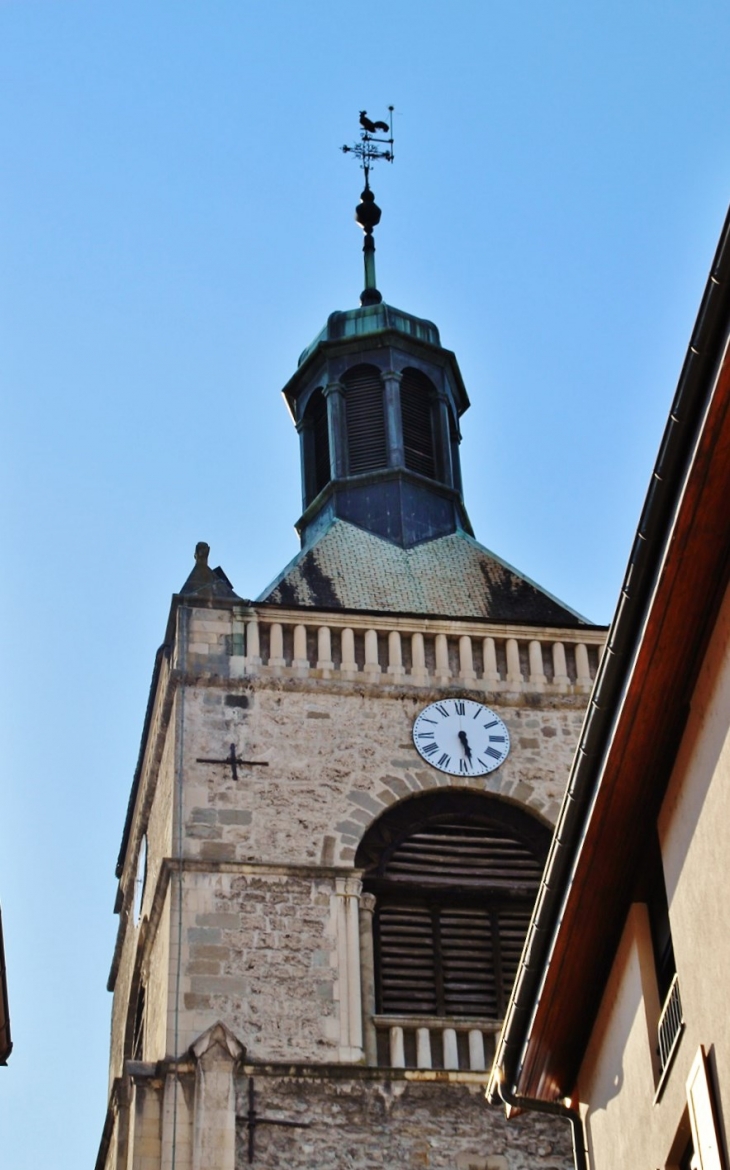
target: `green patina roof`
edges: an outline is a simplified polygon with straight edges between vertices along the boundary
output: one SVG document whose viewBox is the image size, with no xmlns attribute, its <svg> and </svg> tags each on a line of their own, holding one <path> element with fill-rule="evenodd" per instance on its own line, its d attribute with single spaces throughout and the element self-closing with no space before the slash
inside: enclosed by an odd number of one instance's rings
<svg viewBox="0 0 730 1170">
<path fill-rule="evenodd" d="M 591 623 L 461 531 L 405 549 L 343 520 L 336 519 L 312 546 L 302 550 L 257 600 L 287 606 L 426 614 L 561 627 L 574 627 Z"/>
<path fill-rule="evenodd" d="M 297 366 L 301 367 L 320 343 L 363 336 L 391 329 L 435 346 L 440 346 L 440 339 L 437 327 L 431 322 L 382 303 L 345 311 L 335 311 L 328 317 L 327 324 L 300 356 Z"/>
</svg>

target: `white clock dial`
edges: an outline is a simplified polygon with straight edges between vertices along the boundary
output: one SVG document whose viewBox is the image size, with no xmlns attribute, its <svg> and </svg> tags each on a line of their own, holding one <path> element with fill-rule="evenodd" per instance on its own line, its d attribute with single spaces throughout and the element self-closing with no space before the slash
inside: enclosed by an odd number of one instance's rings
<svg viewBox="0 0 730 1170">
<path fill-rule="evenodd" d="M 425 760 L 441 771 L 454 775 L 474 776 L 492 772 L 504 762 L 510 749 L 509 733 L 504 723 L 492 710 L 475 701 L 448 698 L 429 705 L 417 717 L 412 731 L 415 748 Z"/>
</svg>

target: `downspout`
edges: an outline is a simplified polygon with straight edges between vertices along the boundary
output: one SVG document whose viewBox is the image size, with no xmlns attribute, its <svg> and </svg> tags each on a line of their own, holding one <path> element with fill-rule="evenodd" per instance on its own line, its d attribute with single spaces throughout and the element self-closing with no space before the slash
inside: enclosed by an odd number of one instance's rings
<svg viewBox="0 0 730 1170">
<path fill-rule="evenodd" d="M 589 1166 L 583 1121 L 578 1111 L 559 1102 L 550 1102 L 518 1095 L 508 1088 L 506 1080 L 499 1080 L 497 1084 L 499 1099 L 507 1106 L 526 1111 L 536 1112 L 565 1119 L 571 1124 L 574 1166 L 575 1170 L 589 1170 Z M 487 1091 L 487 1099 L 492 1104 L 497 1104 L 497 1099 L 493 1089 L 493 1080 Z"/>
</svg>

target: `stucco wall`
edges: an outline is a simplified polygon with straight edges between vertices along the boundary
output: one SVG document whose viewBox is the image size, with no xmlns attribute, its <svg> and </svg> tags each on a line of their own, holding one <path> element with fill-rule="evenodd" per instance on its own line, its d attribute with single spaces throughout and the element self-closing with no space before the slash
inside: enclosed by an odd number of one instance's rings
<svg viewBox="0 0 730 1170">
<path fill-rule="evenodd" d="M 629 918 L 580 1076 L 580 1094 L 587 1107 L 588 1130 L 597 1170 L 631 1162 L 638 1165 L 665 1167 L 686 1107 L 686 1080 L 700 1043 L 708 1054 L 719 1100 L 721 1128 L 730 1113 L 730 1014 L 728 1010 L 728 973 L 730 969 L 730 894 L 728 890 L 730 851 L 730 597 L 726 596 L 698 679 L 687 724 L 658 821 L 671 927 L 685 1026 L 658 1100 L 654 1102 L 656 1079 L 650 1051 L 657 1039 L 646 1018 L 657 1018 L 642 998 L 652 963 L 650 939 L 634 912 Z M 643 983 L 640 962 L 645 966 Z"/>
</svg>

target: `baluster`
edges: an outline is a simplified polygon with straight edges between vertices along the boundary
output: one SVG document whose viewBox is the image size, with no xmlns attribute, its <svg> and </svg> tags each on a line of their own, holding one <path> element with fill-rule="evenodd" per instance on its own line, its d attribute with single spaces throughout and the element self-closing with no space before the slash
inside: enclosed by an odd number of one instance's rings
<svg viewBox="0 0 730 1170">
<path fill-rule="evenodd" d="M 234 610 L 232 614 L 231 633 L 231 649 L 229 661 L 230 674 L 232 678 L 242 678 L 246 673 L 245 642 L 245 622 L 241 615 Z"/>
<path fill-rule="evenodd" d="M 412 663 L 411 678 L 414 683 L 418 684 L 422 684 L 428 681 L 428 672 L 426 671 L 425 658 L 424 638 L 422 633 L 414 633 L 411 640 L 412 650 Z"/>
<path fill-rule="evenodd" d="M 421 1027 L 416 1029 L 416 1037 L 417 1049 L 416 1064 L 418 1069 L 432 1069 L 432 1061 L 430 1037 L 430 1030 L 426 1027 Z"/>
<path fill-rule="evenodd" d="M 358 668 L 355 658 L 355 652 L 354 633 L 351 628 L 343 628 L 341 636 L 341 672 L 344 677 L 349 677 L 353 676 L 358 672 Z"/>
<path fill-rule="evenodd" d="M 317 631 L 318 649 L 317 669 L 325 672 L 325 677 L 328 677 L 330 672 L 334 669 L 334 662 L 332 661 L 331 642 L 331 632 L 329 627 L 325 626 L 320 626 Z"/>
<path fill-rule="evenodd" d="M 576 643 L 575 648 L 576 672 L 577 677 L 576 680 L 577 687 L 583 690 L 590 690 L 592 686 L 587 649 L 586 645 L 582 643 Z"/>
<path fill-rule="evenodd" d="M 273 623 L 270 627 L 270 652 L 268 666 L 275 668 L 280 668 L 286 665 L 285 659 L 283 653 L 283 626 L 279 623 Z"/>
<path fill-rule="evenodd" d="M 443 1058 L 444 1068 L 448 1070 L 458 1070 L 459 1066 L 457 1039 L 455 1028 L 443 1028 Z"/>
<path fill-rule="evenodd" d="M 389 633 L 388 640 L 388 672 L 390 676 L 397 680 L 403 677 L 405 672 L 402 662 L 402 651 L 401 636 L 398 630 L 394 630 Z"/>
<path fill-rule="evenodd" d="M 544 666 L 542 646 L 540 642 L 536 640 L 531 640 L 528 645 L 529 667 L 529 682 L 535 690 L 543 690 L 547 682 L 547 679 L 544 672 Z"/>
<path fill-rule="evenodd" d="M 488 637 L 483 639 L 483 659 L 484 665 L 483 678 L 488 689 L 499 684 L 501 680 L 497 667 L 496 646 L 494 638 Z"/>
<path fill-rule="evenodd" d="M 257 673 L 257 668 L 261 663 L 260 651 L 259 628 L 257 619 L 252 619 L 247 622 L 246 627 L 246 665 L 248 673 L 253 674 Z"/>
<path fill-rule="evenodd" d="M 561 691 L 566 691 L 570 684 L 570 680 L 568 675 L 565 648 L 563 642 L 555 642 L 552 647 L 554 675 L 553 684 Z"/>
<path fill-rule="evenodd" d="M 377 631 L 370 629 L 365 632 L 365 659 L 364 672 L 373 682 L 381 672 L 381 668 L 378 659 L 378 640 Z"/>
<path fill-rule="evenodd" d="M 512 688 L 521 689 L 524 682 L 520 667 L 519 650 L 517 639 L 511 638 L 506 640 L 507 676 L 507 682 Z"/>
<path fill-rule="evenodd" d="M 439 682 L 447 683 L 451 680 L 451 673 L 449 665 L 448 640 L 445 634 L 441 633 L 436 635 L 435 642 L 436 677 Z"/>
<path fill-rule="evenodd" d="M 486 1068 L 484 1044 L 484 1039 L 481 1030 L 477 1029 L 470 1029 L 468 1033 L 469 1053 L 469 1059 L 470 1069 L 474 1071 L 484 1071 Z"/>
<path fill-rule="evenodd" d="M 405 1057 L 403 1028 L 399 1026 L 394 1026 L 390 1028 L 390 1059 L 391 1067 L 396 1068 L 405 1068 Z"/>
<path fill-rule="evenodd" d="M 474 670 L 473 661 L 472 641 L 470 636 L 462 635 L 459 639 L 459 652 L 460 668 L 459 679 L 466 684 L 476 680 L 476 674 Z"/>
<path fill-rule="evenodd" d="M 307 653 L 307 631 L 305 625 L 299 624 L 294 627 L 294 648 L 293 653 L 292 668 L 300 672 L 308 672 L 309 668 L 309 663 Z"/>
</svg>

